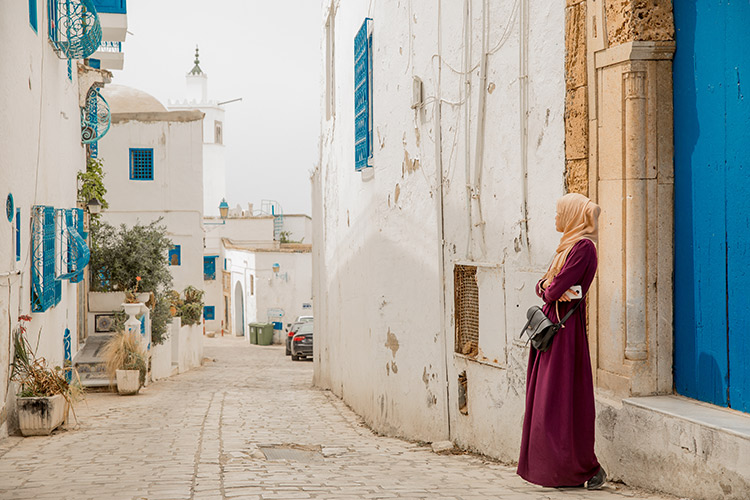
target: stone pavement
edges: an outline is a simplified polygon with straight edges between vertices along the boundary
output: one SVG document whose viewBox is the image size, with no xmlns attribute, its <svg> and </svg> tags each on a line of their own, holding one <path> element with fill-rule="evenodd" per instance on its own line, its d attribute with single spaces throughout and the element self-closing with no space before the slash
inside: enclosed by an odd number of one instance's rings
<svg viewBox="0 0 750 500">
<path fill-rule="evenodd" d="M 205 356 L 216 359 L 190 372 L 152 384 L 136 396 L 123 397 L 110 393 L 94 393 L 76 407 L 80 423 L 47 437 L 11 437 L 0 441 L 0 499 L 146 499 L 150 500 L 171 499 L 220 500 L 227 499 L 457 499 L 468 500 L 491 499 L 513 500 L 638 499 L 663 500 L 669 497 L 632 490 L 620 484 L 608 484 L 604 490 L 592 492 L 582 489 L 551 489 L 530 485 L 516 476 L 513 468 L 473 455 L 437 455 L 427 446 L 374 435 L 346 405 L 328 392 L 311 387 L 312 362 L 292 362 L 279 346 L 248 346 L 241 338 L 206 339 Z M 273 452 L 290 460 L 271 460 Z"/>
</svg>

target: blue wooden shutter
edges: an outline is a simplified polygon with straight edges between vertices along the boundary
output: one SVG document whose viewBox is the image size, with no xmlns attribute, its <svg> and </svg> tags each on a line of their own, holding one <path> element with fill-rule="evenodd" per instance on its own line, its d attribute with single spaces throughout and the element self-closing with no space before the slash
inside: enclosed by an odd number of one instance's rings
<svg viewBox="0 0 750 500">
<path fill-rule="evenodd" d="M 204 280 L 208 281 L 209 280 L 216 280 L 216 256 L 204 256 Z"/>
<path fill-rule="evenodd" d="M 59 297 L 61 293 L 61 284 L 55 277 L 55 212 L 52 206 L 34 206 L 32 216 L 32 291 L 31 295 L 32 307 L 32 312 L 42 312 L 59 302 Z"/>
<path fill-rule="evenodd" d="M 37 0 L 29 0 L 29 21 L 31 26 L 35 32 L 38 32 L 38 27 L 37 4 Z"/>
<path fill-rule="evenodd" d="M 356 36 L 354 49 L 355 61 L 355 157 L 355 169 L 358 171 L 368 166 L 372 153 L 372 44 L 372 26 L 374 21 L 370 18 L 366 18 Z"/>
</svg>

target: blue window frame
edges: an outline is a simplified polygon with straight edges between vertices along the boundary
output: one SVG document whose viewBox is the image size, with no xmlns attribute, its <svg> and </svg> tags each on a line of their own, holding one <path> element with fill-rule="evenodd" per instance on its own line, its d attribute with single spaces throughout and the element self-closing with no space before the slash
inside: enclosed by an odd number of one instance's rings
<svg viewBox="0 0 750 500">
<path fill-rule="evenodd" d="M 15 251 L 16 261 L 20 261 L 21 259 L 21 209 L 17 207 L 15 217 L 16 217 L 15 222 L 15 237 L 16 235 L 15 242 L 16 240 Z"/>
<path fill-rule="evenodd" d="M 181 245 L 173 245 L 169 252 L 168 256 L 169 260 L 169 266 L 181 266 Z"/>
<path fill-rule="evenodd" d="M 215 306 L 204 306 L 204 310 L 203 314 L 205 320 L 214 320 L 215 318 Z"/>
<path fill-rule="evenodd" d="M 37 0 L 29 0 L 29 19 L 30 25 L 35 32 L 38 33 L 38 19 Z"/>
<path fill-rule="evenodd" d="M 204 256 L 204 280 L 208 281 L 216 279 L 216 260 L 219 256 Z"/>
<path fill-rule="evenodd" d="M 130 161 L 129 176 L 130 180 L 154 180 L 153 155 L 153 148 L 130 148 L 129 151 Z"/>
<path fill-rule="evenodd" d="M 355 92 L 354 96 L 355 104 L 355 170 L 359 171 L 364 168 L 372 166 L 373 144 L 373 77 L 372 44 L 373 22 L 372 18 L 366 18 L 356 36 L 354 45 L 355 67 Z"/>
<path fill-rule="evenodd" d="M 126 0 L 93 0 L 93 3 L 97 12 L 98 13 L 127 14 Z"/>
</svg>

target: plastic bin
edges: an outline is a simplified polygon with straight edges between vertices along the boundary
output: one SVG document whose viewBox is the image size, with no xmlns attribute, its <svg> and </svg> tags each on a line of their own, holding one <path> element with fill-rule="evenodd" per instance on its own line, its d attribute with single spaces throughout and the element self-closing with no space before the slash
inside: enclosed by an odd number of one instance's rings
<svg viewBox="0 0 750 500">
<path fill-rule="evenodd" d="M 256 324 L 257 337 L 257 341 L 258 345 L 271 345 L 273 341 L 273 335 L 274 331 L 273 324 L 269 323 L 264 323 L 262 324 Z"/>
<path fill-rule="evenodd" d="M 249 342 L 252 344 L 258 344 L 258 332 L 259 328 L 257 323 L 249 323 L 248 326 L 249 338 Z"/>
</svg>

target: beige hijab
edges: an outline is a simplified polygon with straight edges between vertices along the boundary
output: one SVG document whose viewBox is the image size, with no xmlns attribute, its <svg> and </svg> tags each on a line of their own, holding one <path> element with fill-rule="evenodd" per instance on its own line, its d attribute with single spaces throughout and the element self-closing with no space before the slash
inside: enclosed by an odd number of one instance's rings
<svg viewBox="0 0 750 500">
<path fill-rule="evenodd" d="M 600 207 L 585 196 L 577 193 L 571 193 L 562 197 L 557 204 L 557 230 L 563 233 L 553 261 L 544 277 L 548 284 L 560 272 L 572 247 L 582 239 L 589 239 L 596 244 L 598 239 L 598 218 L 601 211 Z"/>
</svg>

